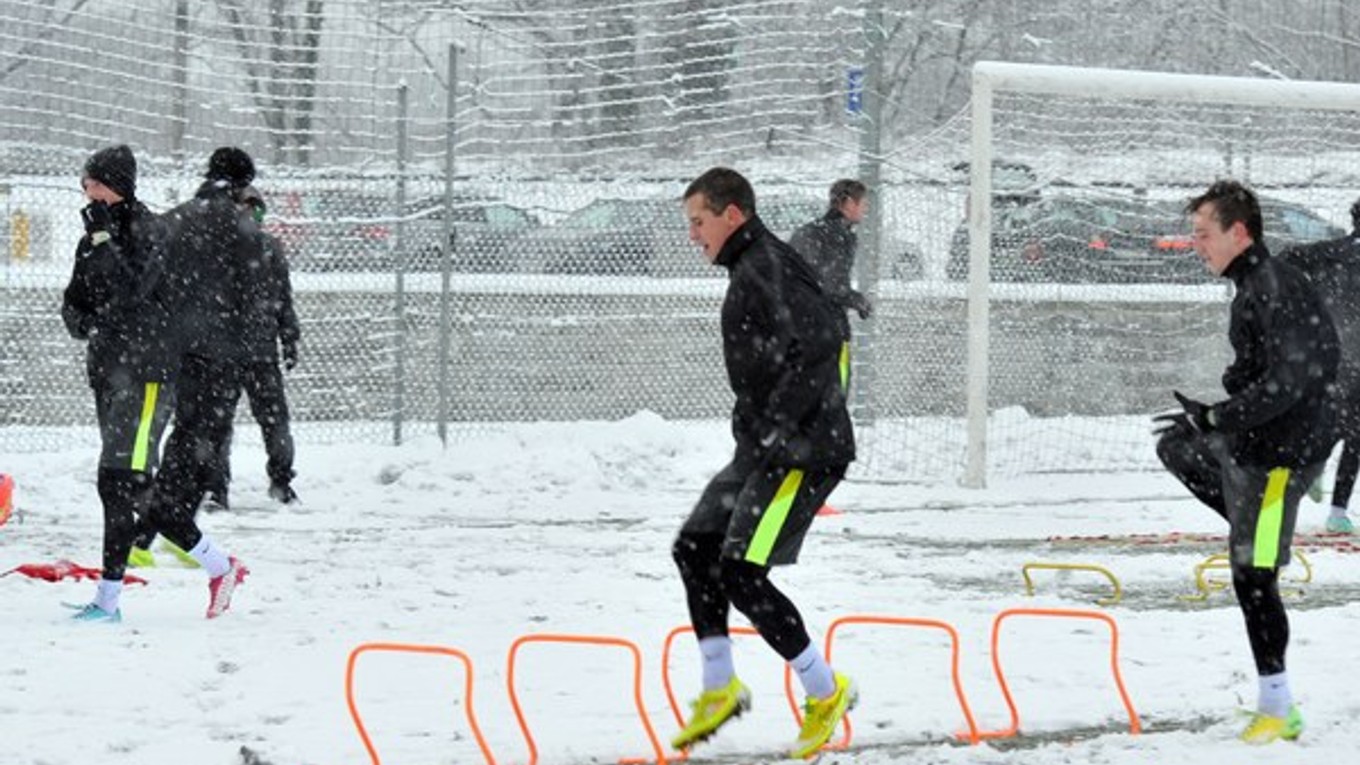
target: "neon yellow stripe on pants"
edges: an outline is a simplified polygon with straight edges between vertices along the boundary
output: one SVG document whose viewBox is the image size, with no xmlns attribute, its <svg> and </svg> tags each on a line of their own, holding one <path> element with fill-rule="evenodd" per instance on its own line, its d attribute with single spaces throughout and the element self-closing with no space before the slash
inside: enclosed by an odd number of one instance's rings
<svg viewBox="0 0 1360 765">
<path fill-rule="evenodd" d="M 850 342 L 843 342 L 839 358 L 839 364 L 840 380 L 843 390 L 847 389 L 851 369 L 850 360 Z"/>
<path fill-rule="evenodd" d="M 793 469 L 788 473 L 762 516 L 755 533 L 746 553 L 745 560 L 758 565 L 766 565 L 779 534 L 783 527 L 801 484 L 803 473 L 800 469 Z"/>
<path fill-rule="evenodd" d="M 1278 564 L 1278 555 L 1284 508 L 1284 497 L 1290 474 L 1289 468 L 1275 468 L 1270 471 L 1256 526 L 1253 548 L 1253 566 L 1257 568 L 1275 568 Z"/>
<path fill-rule="evenodd" d="M 156 410 L 156 406 L 159 390 L 159 382 L 150 382 L 146 384 L 141 415 L 139 420 L 132 455 L 131 470 L 145 472 L 150 448 L 150 434 Z"/>
</svg>

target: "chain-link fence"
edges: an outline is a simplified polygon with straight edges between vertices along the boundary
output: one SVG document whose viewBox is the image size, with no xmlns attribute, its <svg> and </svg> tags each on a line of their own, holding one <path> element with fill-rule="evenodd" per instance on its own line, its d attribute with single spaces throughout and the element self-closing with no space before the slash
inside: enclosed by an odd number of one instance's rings
<svg viewBox="0 0 1360 765">
<path fill-rule="evenodd" d="M 915 481 L 955 480 L 964 471 L 967 328 L 966 278 L 953 266 L 968 199 L 969 120 L 954 104 L 926 130 L 905 133 L 884 121 L 906 108 L 884 83 L 913 50 L 897 48 L 914 12 L 872 0 L 840 5 L 762 1 L 728 7 L 687 0 L 514 3 L 326 0 L 235 3 L 0 0 L 0 230 L 7 248 L 0 269 L 0 432 L 6 450 L 51 448 L 95 435 L 80 345 L 67 337 L 57 310 L 80 231 L 79 169 L 91 151 L 112 143 L 129 143 L 139 155 L 139 198 L 161 211 L 192 195 L 211 150 L 240 144 L 254 155 L 269 209 L 265 225 L 288 249 L 303 336 L 301 365 L 286 379 L 295 428 L 302 442 L 398 440 L 431 433 L 451 437 L 506 421 L 616 419 L 644 409 L 675 419 L 722 419 L 730 406 L 716 322 L 725 281 L 688 242 L 678 197 L 689 180 L 710 165 L 730 165 L 753 179 L 762 217 L 781 236 L 822 213 L 831 180 L 859 176 L 874 188 L 872 215 L 862 231 L 857 281 L 877 307 L 872 321 L 854 322 L 860 477 Z M 1071 468 L 1075 437 L 1062 424 L 1072 417 L 1143 417 L 1151 380 L 1160 386 L 1173 366 L 1217 355 L 1214 306 L 1164 312 L 1061 290 L 994 311 L 993 410 L 1017 427 L 1000 433 L 992 466 L 1006 472 Z M 1020 155 L 1035 190 L 1062 184 L 1067 165 L 1096 168 L 1096 155 L 1118 155 L 1128 142 L 1151 148 L 1138 165 L 1106 165 L 1111 174 L 1138 174 L 1157 166 L 1156 149 L 1138 123 L 1102 125 L 1103 142 L 1063 140 L 1086 134 L 1078 111 L 1016 108 L 1021 121 L 1001 149 Z M 1146 466 L 1148 445 L 1116 438 L 1076 466 Z M 1078 181 L 1093 188 L 1113 179 L 1091 172 Z M 1043 116 L 1048 134 L 1025 143 Z"/>
</svg>

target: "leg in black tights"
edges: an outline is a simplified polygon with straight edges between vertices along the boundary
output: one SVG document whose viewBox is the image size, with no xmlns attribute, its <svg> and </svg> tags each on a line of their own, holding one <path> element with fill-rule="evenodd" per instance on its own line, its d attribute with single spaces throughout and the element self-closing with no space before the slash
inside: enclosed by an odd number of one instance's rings
<svg viewBox="0 0 1360 765">
<path fill-rule="evenodd" d="M 1289 625 L 1287 615 L 1278 588 L 1278 569 L 1233 565 L 1233 584 L 1244 619 L 1258 674 L 1264 676 L 1285 672 L 1285 657 L 1289 639 Z"/>
</svg>

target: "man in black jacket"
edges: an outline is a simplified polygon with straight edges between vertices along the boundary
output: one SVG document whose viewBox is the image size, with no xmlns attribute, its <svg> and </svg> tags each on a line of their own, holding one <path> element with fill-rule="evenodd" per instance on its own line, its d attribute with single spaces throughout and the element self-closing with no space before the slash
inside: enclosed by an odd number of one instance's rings
<svg viewBox="0 0 1360 765">
<path fill-rule="evenodd" d="M 1234 181 L 1219 181 L 1188 204 L 1196 250 L 1212 273 L 1231 279 L 1237 289 L 1231 306 L 1229 338 L 1236 356 L 1221 378 L 1228 397 L 1210 406 L 1175 393 L 1182 410 L 1159 416 L 1157 453 L 1164 465 L 1196 496 L 1229 523 L 1229 550 L 1233 581 L 1258 673 L 1259 691 L 1257 711 L 1240 738 L 1251 745 L 1299 738 L 1304 722 L 1291 697 L 1285 662 L 1290 627 L 1278 589 L 1278 568 L 1288 564 L 1298 503 L 1323 468 L 1336 439 L 1335 405 L 1330 388 L 1335 380 L 1340 352 L 1337 332 L 1324 304 L 1305 275 L 1281 259 L 1272 258 L 1264 245 L 1260 208 L 1254 193 Z"/>
<path fill-rule="evenodd" d="M 86 342 L 86 371 L 94 396 L 102 446 L 97 477 L 97 488 L 104 514 L 102 574 L 94 600 L 80 609 L 74 617 L 84 621 L 121 621 L 120 599 L 127 560 L 158 461 L 161 437 L 175 402 L 174 383 L 179 361 L 175 330 L 178 294 L 167 271 L 168 234 L 161 220 L 136 199 L 136 160 L 128 146 L 120 145 L 98 150 L 85 164 L 82 185 L 89 203 L 81 210 L 86 232 L 77 247 L 73 272 L 63 297 L 62 317 L 71 336 Z"/>
<path fill-rule="evenodd" d="M 1352 233 L 1346 236 L 1293 249 L 1284 253 L 1286 259 L 1305 273 L 1312 281 L 1330 312 L 1344 348 L 1360 348 L 1360 199 L 1351 205 Z M 1330 513 L 1324 526 L 1331 533 L 1352 534 L 1355 527 L 1348 515 L 1348 506 L 1360 467 L 1360 355 L 1343 352 L 1338 370 L 1336 389 L 1338 404 L 1338 436 L 1344 442 L 1334 479 Z"/>
<path fill-rule="evenodd" d="M 792 236 L 789 243 L 817 272 L 824 290 L 836 304 L 844 309 L 856 311 L 861 319 L 868 319 L 872 312 L 872 306 L 866 297 L 850 286 L 857 249 L 857 236 L 853 228 L 864 220 L 870 205 L 867 188 L 862 182 L 852 179 L 839 179 L 830 186 L 828 210 L 823 216 L 800 227 Z"/>
<path fill-rule="evenodd" d="M 193 199 L 168 212 L 176 276 L 186 304 L 180 318 L 182 357 L 174 421 L 149 505 L 143 543 L 159 532 L 203 567 L 210 577 L 208 619 L 219 617 L 230 605 L 233 592 L 250 571 L 200 530 L 194 520 L 198 506 L 219 472 L 218 447 L 229 431 L 240 384 L 239 368 L 244 356 L 245 323 L 250 296 L 259 294 L 263 268 L 258 226 L 238 213 L 236 198 L 254 178 L 253 160 L 238 147 L 222 147 L 212 154 L 206 178 Z"/>
<path fill-rule="evenodd" d="M 769 645 L 786 660 L 799 677 L 808 695 L 807 713 L 791 756 L 803 758 L 819 750 L 856 698 L 855 688 L 846 676 L 833 672 L 810 638 L 795 605 L 769 581 L 770 566 L 794 563 L 814 516 L 856 455 L 843 384 L 843 314 L 823 291 L 813 270 L 796 252 L 769 232 L 756 214 L 754 191 L 743 176 L 727 168 L 713 168 L 698 177 L 686 190 L 683 201 L 691 240 L 701 245 L 706 259 L 729 270 L 729 282 L 721 313 L 723 348 L 729 384 L 736 398 L 731 421 L 737 448 L 731 462 L 710 481 L 677 537 L 672 551 L 686 589 L 689 612 L 702 657 L 704 691 L 693 704 L 693 716 L 671 742 L 682 749 L 708 737 L 750 705 L 750 690 L 735 676 L 727 628 L 730 605 L 744 613 Z"/>
<path fill-rule="evenodd" d="M 280 360 L 288 371 L 297 366 L 300 329 L 294 308 L 288 265 L 282 243 L 275 237 L 260 229 L 263 278 L 254 282 L 259 293 L 249 296 L 245 326 L 245 356 L 240 368 L 240 380 L 254 418 L 260 426 L 267 455 L 266 471 L 270 480 L 269 497 L 286 505 L 298 499 L 291 483 L 294 476 L 294 446 Z M 230 476 L 231 420 L 224 441 L 220 446 L 216 465 L 222 472 L 209 485 L 213 503 L 226 510 Z M 256 224 L 262 224 L 267 207 L 260 193 L 252 186 L 247 186 L 238 193 L 240 212 Z M 231 411 L 235 411 L 240 392 L 239 388 L 232 397 Z"/>
</svg>

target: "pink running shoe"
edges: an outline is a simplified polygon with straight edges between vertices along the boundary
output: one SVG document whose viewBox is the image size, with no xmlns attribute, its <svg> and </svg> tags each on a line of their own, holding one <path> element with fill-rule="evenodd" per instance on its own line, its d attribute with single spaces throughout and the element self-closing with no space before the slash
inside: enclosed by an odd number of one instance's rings
<svg viewBox="0 0 1360 765">
<path fill-rule="evenodd" d="M 206 613 L 206 618 L 211 619 L 216 618 L 228 610 L 234 591 L 245 579 L 250 572 L 236 557 L 229 557 L 229 570 L 223 575 L 211 578 L 209 582 L 210 601 Z"/>
</svg>

